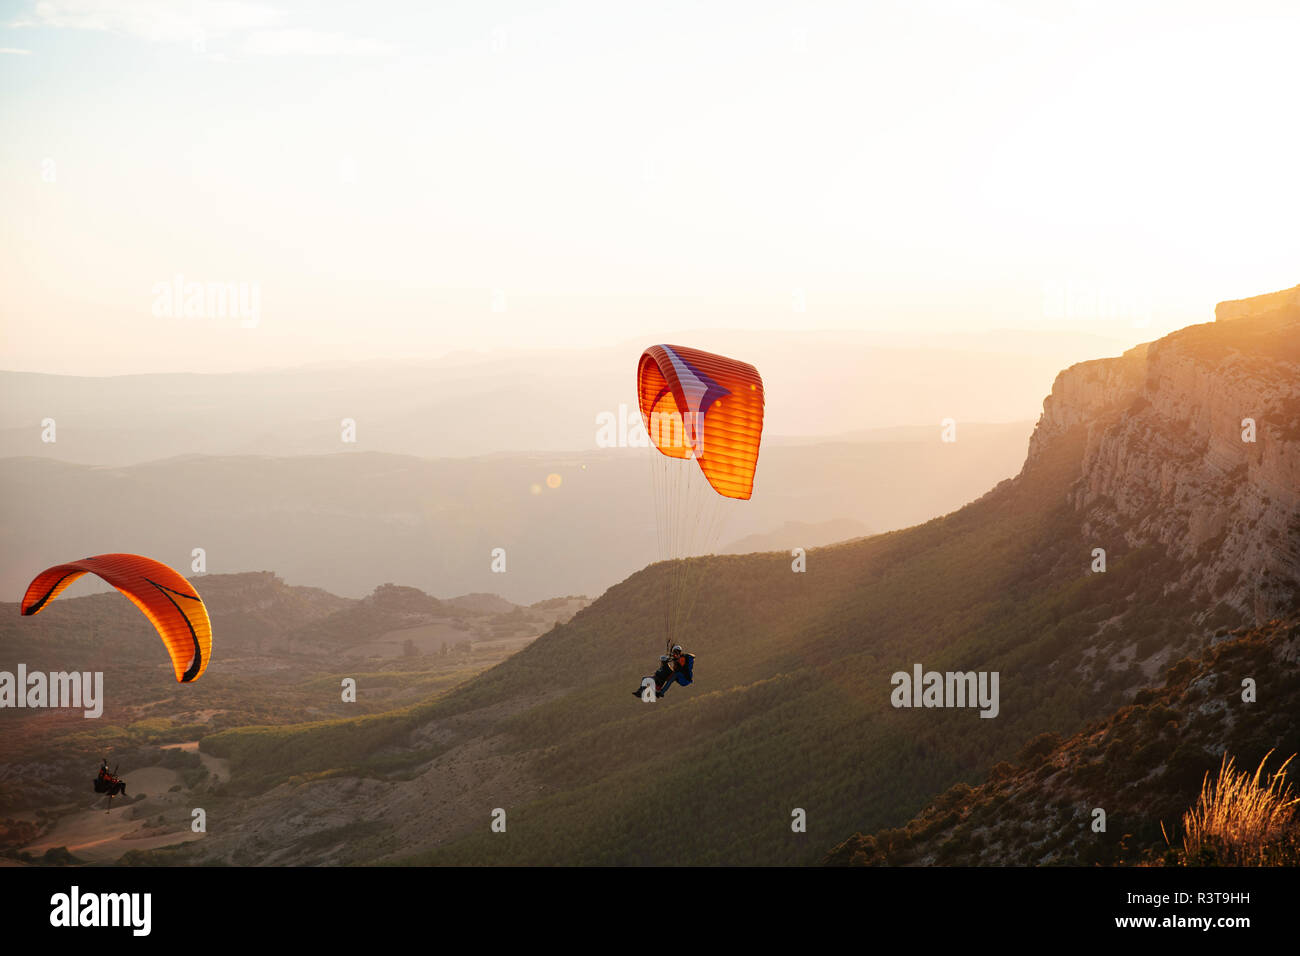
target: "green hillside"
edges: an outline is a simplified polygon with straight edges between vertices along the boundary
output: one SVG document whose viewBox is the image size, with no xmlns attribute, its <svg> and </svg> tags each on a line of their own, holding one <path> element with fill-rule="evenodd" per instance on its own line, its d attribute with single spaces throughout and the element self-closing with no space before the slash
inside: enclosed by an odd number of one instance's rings
<svg viewBox="0 0 1300 956">
<path fill-rule="evenodd" d="M 696 684 L 650 706 L 629 694 L 661 649 L 652 614 L 666 565 L 653 566 L 611 589 L 600 600 L 513 657 L 438 701 L 392 714 L 289 728 L 231 730 L 204 740 L 204 749 L 233 759 L 237 777 L 268 783 L 327 763 L 367 774 L 408 773 L 432 752 L 409 743 L 415 728 L 514 702 L 512 716 L 483 722 L 479 732 L 500 735 L 544 782 L 539 799 L 508 809 L 507 836 L 487 831 L 492 794 L 482 793 L 484 826 L 462 834 L 430 834 L 444 844 L 407 859 L 417 863 L 814 863 L 848 833 L 903 822 L 954 781 L 974 781 L 1038 732 L 1069 732 L 1089 718 L 1116 707 L 1141 678 L 1132 670 L 1104 668 L 1082 681 L 1075 667 L 1099 621 L 1130 612 L 1106 637 L 1118 646 L 1153 635 L 1153 622 L 1189 622 L 1195 610 L 1181 594 L 1161 595 L 1168 573 L 1149 554 L 1112 554 L 1107 575 L 1088 574 L 1089 551 L 1061 491 L 1077 472 L 1082 434 L 1057 444 L 1024 473 L 961 511 L 910 530 L 811 552 L 807 573 L 795 574 L 782 553 L 701 559 L 697 572 L 707 592 L 697 605 L 690 648 L 698 655 Z M 974 710 L 895 710 L 889 706 L 890 674 L 920 661 L 927 668 L 1000 671 L 1001 715 L 981 720 Z M 790 832 L 791 810 L 807 811 L 808 833 Z"/>
</svg>

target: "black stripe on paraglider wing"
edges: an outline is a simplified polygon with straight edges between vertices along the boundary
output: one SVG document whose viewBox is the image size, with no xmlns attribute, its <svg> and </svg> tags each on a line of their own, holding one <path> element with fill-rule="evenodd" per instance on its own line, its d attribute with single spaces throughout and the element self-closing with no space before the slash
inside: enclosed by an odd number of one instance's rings
<svg viewBox="0 0 1300 956">
<path fill-rule="evenodd" d="M 39 612 L 45 604 L 49 601 L 60 584 L 68 578 L 84 573 L 78 570 L 67 573 L 60 577 L 40 599 L 30 607 L 22 611 L 22 615 L 33 615 Z"/>
<path fill-rule="evenodd" d="M 190 632 L 194 647 L 194 656 L 190 666 L 181 678 L 181 682 L 189 682 L 194 680 L 202 666 L 202 652 L 193 626 L 189 618 L 173 598 L 172 594 L 194 600 L 201 600 L 197 597 L 184 594 L 175 590 L 159 584 L 151 579 L 145 578 L 147 582 L 159 590 L 172 604 L 185 621 Z"/>
<path fill-rule="evenodd" d="M 188 595 L 158 583 L 146 578 L 149 583 L 159 589 L 168 592 L 177 596 L 197 601 L 202 600 L 196 595 Z"/>
</svg>

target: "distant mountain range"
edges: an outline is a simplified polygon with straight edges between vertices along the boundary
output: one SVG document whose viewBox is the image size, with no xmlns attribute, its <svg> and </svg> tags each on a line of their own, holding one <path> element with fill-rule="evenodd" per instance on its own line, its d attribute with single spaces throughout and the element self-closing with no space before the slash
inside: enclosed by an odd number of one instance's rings
<svg viewBox="0 0 1300 956">
<path fill-rule="evenodd" d="M 126 466 L 184 455 L 285 457 L 367 451 L 439 459 L 528 452 L 585 453 L 597 449 L 597 416 L 627 407 L 637 414 L 633 372 L 646 341 L 613 348 L 452 355 L 439 360 L 373 362 L 219 374 L 157 374 L 91 377 L 0 371 L 0 457 L 36 456 L 89 465 Z M 767 387 L 766 435 L 823 441 L 831 436 L 910 423 L 1026 421 L 1035 418 L 1054 374 L 1065 362 L 1114 350 L 1108 339 L 1076 335 L 1017 332 L 938 336 L 923 343 L 884 345 L 879 335 L 697 332 L 686 342 L 756 364 Z M 355 442 L 343 443 L 344 418 L 355 422 Z"/>
<path fill-rule="evenodd" d="M 19 596 L 36 570 L 88 554 L 124 551 L 151 555 L 188 573 L 194 548 L 204 548 L 208 573 L 274 570 L 292 584 L 314 585 L 348 597 L 362 597 L 384 582 L 414 586 L 436 595 L 491 591 L 523 604 L 562 594 L 596 594 L 659 557 L 649 449 L 630 447 L 574 453 L 521 454 L 452 459 L 428 459 L 370 452 L 284 458 L 185 456 L 134 466 L 96 467 L 38 458 L 0 459 L 0 594 Z M 769 533 L 791 521 L 839 524 L 848 536 L 906 526 L 958 508 L 1015 471 L 1029 440 L 1030 423 L 958 425 L 957 442 L 944 444 L 938 422 L 921 441 L 916 434 L 814 444 L 768 443 L 761 453 L 755 496 L 741 508 L 731 510 L 718 544 Z M 753 547 L 787 547 L 787 537 L 753 538 Z M 492 552 L 506 549 L 505 573 L 493 571 Z M 814 530 L 804 546 L 827 543 L 826 533 Z"/>
<path fill-rule="evenodd" d="M 764 551 L 791 551 L 796 548 L 819 547 L 839 541 L 865 536 L 869 531 L 866 525 L 848 518 L 817 523 L 790 521 L 771 532 L 747 536 L 734 542 L 722 549 L 721 553 L 740 554 Z"/>
</svg>

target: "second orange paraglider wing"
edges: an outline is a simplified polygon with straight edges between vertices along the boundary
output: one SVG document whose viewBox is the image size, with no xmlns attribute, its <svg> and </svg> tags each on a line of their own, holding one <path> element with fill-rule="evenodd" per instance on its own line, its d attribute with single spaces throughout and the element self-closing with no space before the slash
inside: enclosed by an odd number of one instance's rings
<svg viewBox="0 0 1300 956">
<path fill-rule="evenodd" d="M 211 625 L 204 602 L 187 580 L 171 568 L 150 558 L 132 554 L 105 554 L 51 567 L 42 572 L 29 584 L 21 604 L 22 615 L 36 615 L 72 583 L 86 573 L 95 574 L 125 594 L 146 616 L 154 626 L 167 648 L 178 682 L 191 682 L 199 678 L 208 664 L 212 643 Z"/>
</svg>

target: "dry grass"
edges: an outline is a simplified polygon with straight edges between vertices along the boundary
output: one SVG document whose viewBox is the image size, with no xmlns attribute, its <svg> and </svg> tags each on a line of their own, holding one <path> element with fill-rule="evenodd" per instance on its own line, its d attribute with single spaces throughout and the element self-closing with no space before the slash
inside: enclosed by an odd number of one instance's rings
<svg viewBox="0 0 1300 956">
<path fill-rule="evenodd" d="M 1286 781 L 1286 769 L 1296 755 L 1289 758 L 1273 774 L 1265 775 L 1264 768 L 1273 751 L 1269 750 L 1254 773 L 1235 770 L 1233 759 L 1225 755 L 1216 781 L 1206 774 L 1197 805 L 1183 815 L 1185 860 L 1190 864 L 1217 863 L 1222 865 L 1255 866 L 1294 862 L 1298 798 L 1293 796 L 1292 785 Z"/>
</svg>

